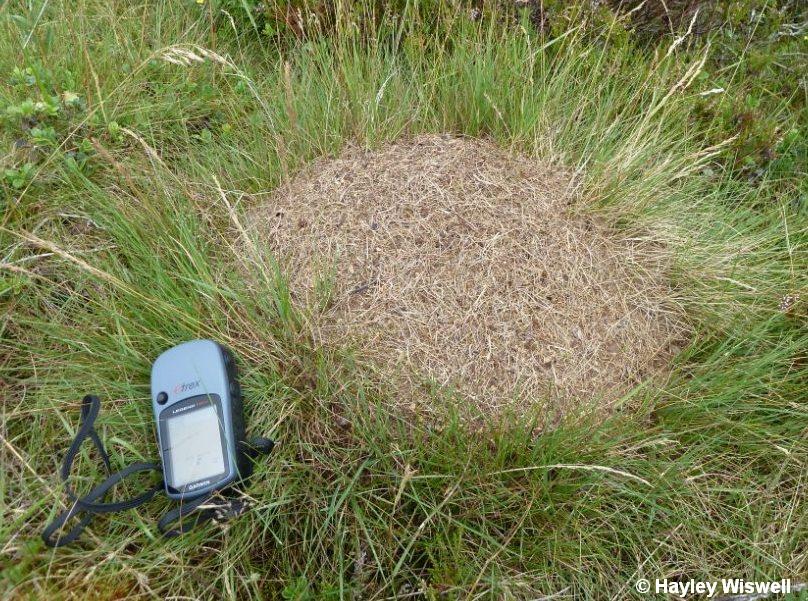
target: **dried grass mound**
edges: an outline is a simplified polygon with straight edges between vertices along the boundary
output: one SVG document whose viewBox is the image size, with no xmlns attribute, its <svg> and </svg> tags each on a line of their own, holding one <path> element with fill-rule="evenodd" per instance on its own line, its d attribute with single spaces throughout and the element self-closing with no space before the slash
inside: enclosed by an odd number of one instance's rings
<svg viewBox="0 0 808 601">
<path fill-rule="evenodd" d="M 686 331 L 664 276 L 658 245 L 619 238 L 594 218 L 574 210 L 572 180 L 567 173 L 525 158 L 515 157 L 487 141 L 429 135 L 368 152 L 354 147 L 335 159 L 318 160 L 282 186 L 247 216 L 252 240 L 269 247 L 289 275 L 292 294 L 301 302 L 314 303 L 318 291 L 331 290 L 331 303 L 318 322 L 318 334 L 324 343 L 353 345 L 366 357 L 409 383 L 405 390 L 415 392 L 426 379 L 458 389 L 485 411 L 508 406 L 520 410 L 535 402 L 565 408 L 571 403 L 607 402 L 665 366 Z"/>
</svg>

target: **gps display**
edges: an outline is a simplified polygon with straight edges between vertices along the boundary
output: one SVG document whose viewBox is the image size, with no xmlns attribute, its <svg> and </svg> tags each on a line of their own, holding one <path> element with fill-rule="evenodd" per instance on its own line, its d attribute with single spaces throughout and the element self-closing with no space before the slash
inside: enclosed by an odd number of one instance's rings
<svg viewBox="0 0 808 601">
<path fill-rule="evenodd" d="M 218 476 L 225 472 L 225 467 L 223 449 L 220 443 L 220 424 L 216 409 L 211 403 L 203 407 L 181 413 L 166 420 L 167 445 L 166 454 L 169 460 L 171 480 L 167 483 L 175 489 L 190 483 Z"/>
</svg>

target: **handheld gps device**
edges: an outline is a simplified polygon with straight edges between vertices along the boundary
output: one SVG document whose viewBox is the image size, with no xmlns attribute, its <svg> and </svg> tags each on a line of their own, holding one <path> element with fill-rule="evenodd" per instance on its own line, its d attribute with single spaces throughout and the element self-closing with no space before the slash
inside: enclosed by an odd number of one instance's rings
<svg viewBox="0 0 808 601">
<path fill-rule="evenodd" d="M 241 392 L 237 377 L 235 360 L 229 350 L 212 340 L 193 340 L 178 345 L 162 353 L 153 364 L 151 375 L 151 405 L 155 421 L 162 464 L 136 462 L 112 474 L 110 458 L 94 426 L 100 410 L 100 399 L 89 394 L 82 399 L 80 428 L 64 457 L 60 473 L 70 504 L 43 530 L 42 537 L 46 545 L 53 547 L 63 546 L 76 540 L 95 514 L 128 510 L 144 504 L 162 490 L 172 499 L 182 501 L 179 506 L 165 513 L 157 525 L 163 535 L 170 538 L 191 530 L 196 524 L 209 520 L 220 521 L 241 515 L 248 507 L 248 502 L 231 494 L 232 485 L 246 480 L 251 474 L 253 461 L 260 455 L 270 453 L 275 443 L 261 436 L 246 441 Z M 83 442 L 88 438 L 95 446 L 109 476 L 85 495 L 79 497 L 68 484 L 71 468 Z M 106 502 L 105 497 L 119 483 L 131 474 L 149 471 L 162 473 L 163 479 L 139 495 L 122 501 Z M 75 517 L 78 522 L 64 534 L 65 527 Z"/>
<path fill-rule="evenodd" d="M 245 440 L 241 393 L 237 379 L 235 362 L 229 351 L 212 340 L 193 340 L 174 347 L 161 354 L 153 364 L 151 375 L 152 406 L 156 423 L 163 468 L 166 495 L 174 499 L 192 498 L 222 488 L 248 475 L 251 463 L 242 451 Z"/>
</svg>

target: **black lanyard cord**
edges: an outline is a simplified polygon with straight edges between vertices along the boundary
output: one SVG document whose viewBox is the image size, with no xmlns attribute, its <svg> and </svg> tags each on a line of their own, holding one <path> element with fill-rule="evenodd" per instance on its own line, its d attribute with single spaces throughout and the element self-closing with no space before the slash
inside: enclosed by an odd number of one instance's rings
<svg viewBox="0 0 808 601">
<path fill-rule="evenodd" d="M 80 427 L 64 458 L 60 473 L 67 495 L 72 502 L 71 506 L 47 525 L 42 534 L 45 544 L 50 547 L 60 547 L 74 542 L 90 522 L 94 514 L 111 513 L 135 508 L 147 502 L 163 489 L 164 483 L 160 481 L 138 496 L 120 502 L 100 502 L 113 487 L 132 474 L 150 471 L 162 473 L 161 465 L 154 463 L 138 462 L 110 475 L 83 497 L 78 497 L 69 485 L 70 470 L 82 444 L 88 437 L 99 452 L 107 472 L 112 472 L 109 457 L 94 427 L 95 422 L 100 410 L 100 399 L 93 395 L 87 395 L 82 399 Z M 214 502 L 213 498 L 217 493 L 211 494 L 185 501 L 177 508 L 167 512 L 158 524 L 159 530 L 167 537 L 173 537 L 188 531 L 198 524 L 211 519 L 221 519 L 240 515 L 247 507 L 245 500 L 237 499 Z M 257 438 L 242 446 L 242 450 L 253 459 L 272 450 L 274 443 L 267 438 Z M 86 512 L 73 528 L 63 535 L 57 535 L 68 521 Z M 179 527 L 169 529 L 168 525 L 180 519 Z M 193 519 L 184 519 L 190 514 L 195 512 Z"/>
<path fill-rule="evenodd" d="M 42 537 L 47 546 L 60 547 L 74 542 L 92 519 L 93 514 L 117 512 L 134 508 L 148 501 L 164 487 L 162 482 L 156 484 L 144 493 L 124 501 L 108 503 L 95 501 L 104 498 L 112 488 L 133 473 L 150 471 L 161 472 L 159 464 L 141 462 L 135 463 L 113 474 L 96 486 L 86 496 L 78 497 L 69 485 L 69 479 L 72 466 L 83 442 L 89 437 L 99 453 L 106 469 L 109 474 L 111 469 L 109 457 L 94 427 L 100 408 L 100 399 L 93 395 L 87 395 L 82 399 L 80 427 L 63 460 L 60 475 L 64 483 L 66 494 L 72 502 L 70 508 L 60 514 L 44 529 Z M 54 536 L 65 525 L 67 521 L 82 513 L 86 513 L 72 529 L 63 535 Z"/>
</svg>

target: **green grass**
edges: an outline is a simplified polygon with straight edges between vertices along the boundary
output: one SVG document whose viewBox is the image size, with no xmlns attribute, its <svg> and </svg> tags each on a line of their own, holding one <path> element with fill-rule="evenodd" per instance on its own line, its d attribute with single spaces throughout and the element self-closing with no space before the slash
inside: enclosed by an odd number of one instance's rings
<svg viewBox="0 0 808 601">
<path fill-rule="evenodd" d="M 211 21 L 211 4 L 82 2 L 13 3 L 0 18 L 0 76 L 15 81 L 0 91 L 4 115 L 0 130 L 3 158 L 0 384 L 3 396 L 0 496 L 3 593 L 13 598 L 391 598 L 419 592 L 426 598 L 517 599 L 562 593 L 575 598 L 633 598 L 636 578 L 808 579 L 806 488 L 806 217 L 804 208 L 762 186 L 707 171 L 722 149 L 688 118 L 697 100 L 689 85 L 699 75 L 700 55 L 644 51 L 626 43 L 595 42 L 574 30 L 550 39 L 497 19 L 474 22 L 448 11 L 434 35 L 416 18 L 380 23 L 359 35 L 355 13 L 340 14 L 336 34 L 263 49 L 248 31 L 238 36 L 224 16 Z M 479 421 L 473 430 L 451 410 L 462 401 L 447 394 L 438 423 L 407 420 L 387 409 L 392 391 L 354 360 L 362 352 L 312 345 L 309 329 L 317 311 L 294 306 L 269 256 L 243 251 L 237 217 L 302 164 L 354 141 L 370 147 L 419 132 L 447 132 L 491 137 L 509 147 L 577 170 L 585 210 L 599 211 L 617 227 L 664 243 L 673 257 L 672 278 L 697 332 L 663 391 L 636 390 L 609 419 L 581 412 L 556 424 L 541 414 Z M 250 433 L 271 435 L 281 443 L 246 489 L 258 507 L 225 528 L 209 525 L 177 540 L 161 540 L 155 522 L 170 503 L 158 499 L 139 510 L 97 519 L 79 544 L 54 551 L 43 546 L 38 533 L 64 502 L 56 470 L 76 427 L 80 397 L 94 391 L 104 400 L 100 429 L 117 467 L 156 456 L 148 387 L 149 363 L 166 347 L 192 337 L 212 337 L 231 345 L 241 362 Z M 75 469 L 87 481 L 102 474 L 89 452 Z M 802 291 L 803 297 L 788 313 L 778 309 L 783 296 Z M 178 47 L 205 59 L 177 66 Z M 244 269 L 261 284 L 245 289 Z"/>
</svg>

